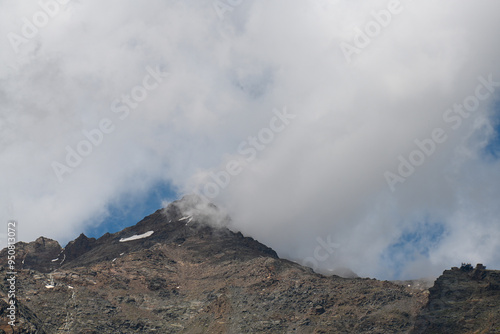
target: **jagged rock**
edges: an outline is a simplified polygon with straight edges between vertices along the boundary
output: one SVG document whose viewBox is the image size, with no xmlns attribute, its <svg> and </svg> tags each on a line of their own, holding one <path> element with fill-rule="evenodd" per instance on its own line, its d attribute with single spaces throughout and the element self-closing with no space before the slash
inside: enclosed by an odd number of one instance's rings
<svg viewBox="0 0 500 334">
<path fill-rule="evenodd" d="M 65 261 L 69 262 L 74 259 L 78 257 L 92 249 L 96 243 L 96 239 L 87 237 L 82 232 L 78 238 L 68 243 L 64 249 L 63 254 Z"/>
<path fill-rule="evenodd" d="M 44 237 L 40 237 L 31 243 L 19 242 L 15 244 L 16 250 L 16 270 L 25 269 L 32 269 L 44 273 L 49 272 L 58 267 L 60 260 L 57 260 L 60 253 L 61 254 L 62 249 L 57 241 Z M 7 266 L 7 247 L 0 252 L 0 266 Z"/>
<path fill-rule="evenodd" d="M 418 317 L 415 328 L 414 333 L 470 333 L 474 332 L 481 333 L 500 333 L 500 290 L 496 289 L 500 286 L 500 271 L 487 270 L 479 263 L 476 269 L 468 266 L 466 271 L 455 267 L 451 270 L 447 270 L 435 281 L 434 286 L 429 289 L 429 297 L 428 302 Z"/>
</svg>

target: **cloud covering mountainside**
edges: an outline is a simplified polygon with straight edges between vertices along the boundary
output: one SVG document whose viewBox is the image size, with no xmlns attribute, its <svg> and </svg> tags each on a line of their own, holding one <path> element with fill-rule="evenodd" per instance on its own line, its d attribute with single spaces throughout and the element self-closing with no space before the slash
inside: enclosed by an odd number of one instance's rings
<svg viewBox="0 0 500 334">
<path fill-rule="evenodd" d="M 500 206 L 499 130 L 500 50 L 496 35 L 500 28 L 500 3 L 489 1 L 358 1 L 324 0 L 309 2 L 294 0 L 147 1 L 108 1 L 44 0 L 30 3 L 0 2 L 0 188 L 0 218 L 18 220 L 19 240 L 30 241 L 41 235 L 66 242 L 109 218 L 110 207 L 145 197 L 152 188 L 165 183 L 179 196 L 196 191 L 231 214 L 233 227 L 275 249 L 280 256 L 326 270 L 347 266 L 359 275 L 385 279 L 436 276 L 444 269 L 465 261 L 500 268 Z"/>
</svg>

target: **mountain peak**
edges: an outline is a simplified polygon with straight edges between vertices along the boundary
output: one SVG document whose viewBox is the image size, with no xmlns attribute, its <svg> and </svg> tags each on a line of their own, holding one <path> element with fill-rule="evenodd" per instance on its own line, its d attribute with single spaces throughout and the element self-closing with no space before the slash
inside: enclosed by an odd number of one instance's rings
<svg viewBox="0 0 500 334">
<path fill-rule="evenodd" d="M 201 257 L 208 255 L 222 254 L 230 250 L 234 254 L 233 258 L 248 258 L 261 256 L 278 257 L 275 251 L 249 237 L 244 237 L 240 232 L 236 233 L 227 228 L 230 222 L 229 217 L 214 205 L 206 202 L 196 195 L 187 195 L 146 217 L 135 225 L 126 228 L 113 234 L 107 233 L 97 239 L 88 237 L 82 233 L 74 240 L 69 242 L 64 249 L 55 241 L 41 236 L 32 243 L 20 243 L 18 253 L 25 258 L 24 263 L 18 263 L 19 269 L 33 269 L 43 272 L 49 272 L 59 268 L 71 268 L 87 266 L 103 261 L 109 261 L 123 254 L 152 248 L 157 244 L 173 244 L 179 247 L 188 247 Z M 0 259 L 0 265 L 5 260 L 6 256 Z"/>
</svg>

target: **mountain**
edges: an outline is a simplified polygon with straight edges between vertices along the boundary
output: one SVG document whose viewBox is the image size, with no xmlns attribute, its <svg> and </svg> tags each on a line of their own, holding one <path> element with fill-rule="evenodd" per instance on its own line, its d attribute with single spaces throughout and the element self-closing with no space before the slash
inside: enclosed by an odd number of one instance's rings
<svg viewBox="0 0 500 334">
<path fill-rule="evenodd" d="M 430 292 L 428 302 L 417 317 L 414 333 L 500 333 L 500 271 L 486 270 L 482 264 L 478 264 L 475 269 L 467 265 L 460 268 L 455 267 L 446 271 L 435 281 L 434 286 L 429 289 Z"/>
<path fill-rule="evenodd" d="M 251 238 L 230 230 L 231 220 L 213 205 L 205 203 L 195 196 L 186 196 L 145 218 L 135 225 L 113 234 L 108 233 L 97 239 L 89 238 L 82 234 L 63 248 L 55 241 L 41 237 L 30 243 L 17 242 L 16 327 L 8 326 L 8 284 L 3 284 L 0 293 L 0 333 L 285 333 L 480 333 L 500 333 L 498 318 L 500 301 L 498 287 L 500 283 L 499 272 L 479 268 L 466 271 L 456 269 L 445 271 L 430 290 L 418 285 L 354 277 L 324 276 L 298 264 L 278 257 L 275 251 Z M 5 278 L 8 271 L 7 248 L 0 252 L 0 274 Z"/>
</svg>

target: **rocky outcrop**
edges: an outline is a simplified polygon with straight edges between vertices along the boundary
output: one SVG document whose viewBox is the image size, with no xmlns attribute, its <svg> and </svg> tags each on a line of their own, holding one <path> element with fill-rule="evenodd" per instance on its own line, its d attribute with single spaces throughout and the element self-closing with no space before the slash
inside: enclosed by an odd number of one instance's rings
<svg viewBox="0 0 500 334">
<path fill-rule="evenodd" d="M 57 241 L 44 237 L 40 237 L 31 243 L 19 242 L 15 244 L 16 250 L 16 270 L 27 269 L 31 269 L 46 273 L 51 271 L 60 266 L 59 263 L 58 257 L 61 253 L 62 249 Z M 0 266 L 6 267 L 7 263 L 7 247 L 0 252 Z"/>
<path fill-rule="evenodd" d="M 482 264 L 478 264 L 475 269 L 469 266 L 456 267 L 446 271 L 435 281 L 434 286 L 429 289 L 429 297 L 428 302 L 418 317 L 414 333 L 500 333 L 500 271 L 486 270 Z"/>
<path fill-rule="evenodd" d="M 75 259 L 87 252 L 91 250 L 96 244 L 96 239 L 87 237 L 82 232 L 78 238 L 68 243 L 64 249 L 62 256 L 65 261 L 70 262 Z"/>
</svg>

